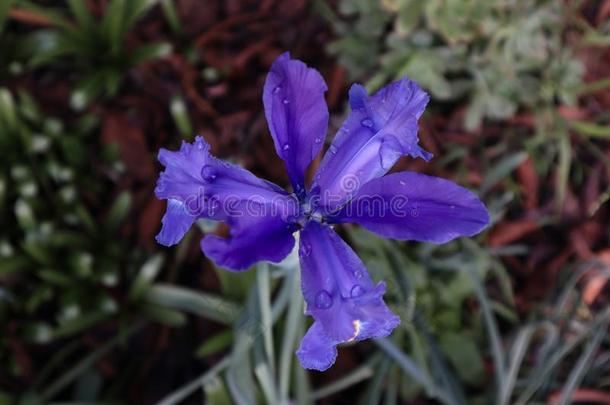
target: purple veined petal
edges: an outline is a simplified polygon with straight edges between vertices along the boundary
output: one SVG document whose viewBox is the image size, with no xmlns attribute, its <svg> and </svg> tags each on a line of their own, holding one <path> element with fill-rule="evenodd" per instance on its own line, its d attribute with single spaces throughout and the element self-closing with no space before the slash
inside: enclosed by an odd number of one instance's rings
<svg viewBox="0 0 610 405">
<path fill-rule="evenodd" d="M 196 219 L 196 217 L 190 214 L 182 202 L 174 199 L 169 199 L 167 203 L 167 209 L 162 219 L 162 229 L 156 237 L 158 243 L 165 246 L 171 246 L 178 243 L 189 229 Z"/>
<path fill-rule="evenodd" d="M 334 360 L 327 346 L 334 346 L 340 343 L 377 337 L 387 336 L 400 322 L 399 318 L 388 309 L 383 300 L 385 289 L 385 283 L 374 284 L 362 262 L 348 245 L 329 227 L 311 220 L 301 232 L 299 252 L 302 278 L 302 290 L 307 306 L 306 313 L 314 317 L 315 323 L 305 337 L 298 352 L 300 360 L 304 367 L 322 370 L 328 368 Z M 307 348 L 324 348 L 325 354 L 320 357 Z"/>
<path fill-rule="evenodd" d="M 328 221 L 332 222 L 355 222 L 382 236 L 402 240 L 413 240 L 440 244 L 462 236 L 472 236 L 482 231 L 489 224 L 489 214 L 485 206 L 474 193 L 448 180 L 412 172 L 399 172 L 372 180 L 359 189 L 355 197 Z"/>
<path fill-rule="evenodd" d="M 299 60 L 290 59 L 289 53 L 283 53 L 273 64 L 264 85 L 263 100 L 267 122 L 278 154 L 285 162 L 289 176 L 296 193 L 302 196 L 304 192 L 304 175 L 307 168 L 320 151 L 324 142 L 328 124 L 328 110 L 324 97 L 327 87 L 319 72 L 309 67 Z"/>
<path fill-rule="evenodd" d="M 349 93 L 350 105 L 352 110 L 327 151 L 320 165 L 312 187 L 312 193 L 319 195 L 319 205 L 324 213 L 333 212 L 357 192 L 359 187 L 372 179 L 380 177 L 389 171 L 396 161 L 404 154 L 429 160 L 433 156 L 418 146 L 418 121 L 430 97 L 414 82 L 405 78 L 381 89 L 372 96 L 368 96 L 365 89 L 359 85 L 353 85 Z"/>
<path fill-rule="evenodd" d="M 293 234 L 296 229 L 296 225 L 290 223 L 290 218 L 297 217 L 299 209 L 298 204 L 291 203 L 278 210 L 277 205 L 249 200 L 249 201 L 237 204 L 231 208 L 231 215 L 227 216 L 225 221 L 230 227 L 230 237 L 224 238 L 214 235 L 207 235 L 201 241 L 201 247 L 206 256 L 220 266 L 237 271 L 246 269 L 255 263 L 263 260 L 277 263 L 281 261 L 292 251 L 295 241 Z"/>
<path fill-rule="evenodd" d="M 268 212 L 284 221 L 288 221 L 290 217 L 295 216 L 298 205 L 295 198 L 274 184 L 259 178 L 241 167 L 224 162 L 210 155 L 209 145 L 199 136 L 192 144 L 183 143 L 179 151 L 174 152 L 162 149 L 159 154 L 159 160 L 166 168 L 160 175 L 155 192 L 158 198 L 169 200 L 167 213 L 163 220 L 163 228 L 158 237 L 159 244 L 173 244 L 178 242 L 196 218 L 203 218 L 238 223 L 238 218 L 232 221 L 228 220 L 234 216 L 248 216 L 248 210 L 254 210 L 255 215 L 261 216 L 261 206 Z M 193 219 L 188 223 L 189 215 Z"/>
<path fill-rule="evenodd" d="M 249 200 L 254 197 L 260 200 L 269 201 L 279 200 L 281 204 L 289 196 L 283 189 L 272 183 L 257 177 L 247 170 L 235 165 L 220 160 L 210 155 L 210 147 L 199 135 L 192 144 L 183 142 L 180 150 L 175 152 L 161 149 L 159 153 L 159 161 L 167 168 L 160 175 L 155 192 L 159 199 L 175 199 L 184 203 L 191 214 L 201 216 L 201 211 L 205 209 L 208 198 L 212 198 L 217 203 L 223 204 L 227 199 Z"/>
</svg>

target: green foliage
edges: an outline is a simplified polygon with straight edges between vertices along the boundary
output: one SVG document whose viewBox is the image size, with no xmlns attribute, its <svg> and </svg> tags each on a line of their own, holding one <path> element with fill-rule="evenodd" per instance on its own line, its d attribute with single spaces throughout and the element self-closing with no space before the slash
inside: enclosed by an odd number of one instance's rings
<svg viewBox="0 0 610 405">
<path fill-rule="evenodd" d="M 117 94 L 124 76 L 129 69 L 145 61 L 165 56 L 171 52 L 171 45 L 164 42 L 146 44 L 133 48 L 127 48 L 125 39 L 128 33 L 145 11 L 155 4 L 156 0 L 111 0 L 106 7 L 104 15 L 98 21 L 83 0 L 68 0 L 68 10 L 57 10 L 41 7 L 29 1 L 20 2 L 19 6 L 42 16 L 52 22 L 52 27 L 35 31 L 25 40 L 23 45 L 30 55 L 29 63 L 33 68 L 51 64 L 69 63 L 70 69 L 79 73 L 76 85 L 71 98 L 72 107 L 79 110 L 87 106 L 90 101 L 100 96 L 112 97 Z"/>
<path fill-rule="evenodd" d="M 117 236 L 118 228 L 129 211 L 128 194 L 112 203 L 107 215 L 99 220 L 91 215 L 85 202 L 91 198 L 106 200 L 110 197 L 103 194 L 107 190 L 90 166 L 88 150 L 94 146 L 89 135 L 98 123 L 91 117 L 85 117 L 68 126 L 58 119 L 44 115 L 27 93 L 20 92 L 15 96 L 6 89 L 0 87 L 0 149 L 4 151 L 2 169 L 0 173 L 0 214 L 3 230 L 0 240 L 0 320 L 4 325 L 10 319 L 14 320 L 13 337 L 29 343 L 44 343 L 85 330 L 117 313 L 119 304 L 110 292 L 119 282 L 121 275 L 119 271 L 125 261 L 137 259 L 139 252 L 125 248 Z M 9 368 L 16 363 L 7 356 L 6 347 L 0 344 L 1 367 Z M 109 172 L 118 171 L 114 160 L 100 162 L 100 167 Z M 19 369 L 10 372 L 19 374 Z"/>
<path fill-rule="evenodd" d="M 462 101 L 469 103 L 464 125 L 469 129 L 475 129 L 484 118 L 505 119 L 514 115 L 520 108 L 543 109 L 559 100 L 568 104 L 574 103 L 582 71 L 581 64 L 564 44 L 562 38 L 564 23 L 572 10 L 563 3 L 550 0 L 541 1 L 527 0 L 508 4 L 503 0 L 429 0 L 384 0 L 374 1 L 342 0 L 339 7 L 340 17 L 334 15 L 328 6 L 319 3 L 321 11 L 330 21 L 339 38 L 328 46 L 330 50 L 356 79 L 372 74 L 368 87 L 374 89 L 388 81 L 407 75 L 429 90 L 435 100 Z"/>
</svg>

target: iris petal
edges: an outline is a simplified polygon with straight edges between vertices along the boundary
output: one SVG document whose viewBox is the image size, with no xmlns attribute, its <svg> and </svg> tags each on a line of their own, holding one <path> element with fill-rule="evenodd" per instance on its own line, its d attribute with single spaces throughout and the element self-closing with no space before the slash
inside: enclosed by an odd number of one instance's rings
<svg viewBox="0 0 610 405">
<path fill-rule="evenodd" d="M 388 172 L 401 155 L 408 155 L 429 160 L 432 156 L 418 146 L 418 121 L 430 97 L 415 83 L 406 78 L 383 88 L 370 97 L 361 85 L 353 85 L 350 91 L 350 105 L 352 110 L 330 146 L 321 163 L 312 187 L 312 192 L 319 195 L 321 210 L 325 213 L 332 212 L 344 203 L 365 183 Z"/>
<path fill-rule="evenodd" d="M 308 67 L 302 61 L 290 59 L 289 53 L 283 53 L 273 64 L 265 82 L 263 97 L 266 118 L 274 141 L 276 152 L 285 162 L 288 173 L 295 191 L 299 195 L 304 195 L 304 177 L 305 171 L 312 161 L 318 154 L 323 144 L 328 124 L 328 110 L 324 97 L 327 87 L 321 75 L 314 69 Z"/>
<path fill-rule="evenodd" d="M 325 371 L 333 365 L 337 356 L 337 352 L 336 345 L 339 343 L 330 338 L 325 332 L 320 322 L 316 321 L 309 329 L 303 338 L 296 354 L 302 366 L 307 369 L 311 369 L 321 371 Z"/>
<path fill-rule="evenodd" d="M 294 241 L 292 234 L 294 227 L 290 221 L 299 213 L 299 206 L 295 198 L 274 184 L 259 178 L 243 168 L 221 161 L 209 154 L 210 147 L 201 137 L 197 137 L 193 144 L 183 143 L 179 151 L 173 152 L 163 149 L 159 152 L 159 160 L 167 168 L 161 174 L 155 191 L 158 198 L 168 199 L 168 208 L 163 220 L 163 227 L 157 238 L 160 244 L 170 245 L 178 242 L 197 218 L 205 218 L 223 221 L 233 227 L 230 238 L 224 239 L 214 236 L 207 236 L 202 242 L 202 247 L 205 253 L 222 266 L 234 269 L 244 269 L 259 260 L 279 261 L 291 251 Z"/>
<path fill-rule="evenodd" d="M 264 260 L 277 263 L 283 260 L 293 249 L 295 240 L 292 234 L 296 230 L 296 226 L 288 223 L 286 218 L 296 215 L 298 207 L 294 204 L 290 204 L 281 211 L 276 211 L 276 207 L 263 203 L 249 203 L 245 206 L 236 206 L 234 210 L 238 210 L 244 214 L 227 217 L 226 221 L 230 228 L 230 235 L 227 239 L 212 235 L 206 235 L 201 242 L 201 247 L 204 253 L 218 265 L 233 270 L 244 270 L 258 261 Z"/>
<path fill-rule="evenodd" d="M 485 206 L 474 193 L 448 180 L 412 172 L 401 172 L 392 174 L 373 180 L 361 187 L 353 199 L 334 216 L 329 218 L 329 222 L 355 222 L 382 236 L 402 240 L 412 240 L 436 243 L 444 243 L 461 236 L 472 236 L 482 231 L 489 224 L 489 214 Z"/>
<path fill-rule="evenodd" d="M 167 209 L 162 219 L 162 228 L 156 238 L 157 242 L 165 246 L 170 246 L 176 244 L 180 241 L 196 219 L 196 217 L 190 214 L 183 203 L 177 200 L 169 199 L 167 205 Z"/>
<path fill-rule="evenodd" d="M 301 232 L 299 255 L 301 263 L 302 290 L 307 306 L 306 313 L 314 317 L 315 322 L 302 343 L 299 357 L 303 365 L 310 368 L 317 364 L 321 371 L 331 364 L 318 365 L 321 359 L 314 353 L 307 357 L 311 350 L 305 350 L 309 347 L 334 346 L 343 342 L 386 336 L 400 323 L 399 318 L 388 309 L 382 298 L 385 291 L 385 283 L 375 285 L 368 274 L 364 265 L 353 251 L 330 227 L 311 220 Z M 329 360 L 332 356 L 324 355 L 323 359 Z"/>
</svg>

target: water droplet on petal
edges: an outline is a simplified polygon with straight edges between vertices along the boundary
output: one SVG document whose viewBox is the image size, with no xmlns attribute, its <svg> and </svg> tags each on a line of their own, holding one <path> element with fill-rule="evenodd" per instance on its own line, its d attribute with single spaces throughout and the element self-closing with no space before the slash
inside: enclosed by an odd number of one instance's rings
<svg viewBox="0 0 610 405">
<path fill-rule="evenodd" d="M 363 276 L 363 272 L 361 270 L 357 270 L 353 272 L 355 279 L 361 279 Z"/>
<path fill-rule="evenodd" d="M 329 148 L 329 152 L 332 154 L 336 154 L 337 152 L 337 147 L 335 145 L 331 145 Z"/>
<path fill-rule="evenodd" d="M 361 285 L 357 284 L 353 286 L 350 293 L 350 297 L 352 298 L 356 298 L 362 296 L 365 292 L 365 290 Z"/>
<path fill-rule="evenodd" d="M 361 125 L 368 128 L 372 128 L 373 126 L 373 122 L 370 118 L 366 118 L 361 121 Z"/>
<path fill-rule="evenodd" d="M 315 137 L 314 142 L 317 143 L 321 143 L 322 141 L 323 140 L 319 137 Z"/>
<path fill-rule="evenodd" d="M 327 309 L 331 307 L 333 302 L 333 301 L 332 297 L 328 291 L 324 290 L 319 290 L 315 297 L 315 306 L 319 309 Z"/>
<path fill-rule="evenodd" d="M 290 145 L 287 143 L 283 145 L 283 150 L 288 150 L 290 149 Z"/>
<path fill-rule="evenodd" d="M 275 94 L 279 93 L 280 89 L 281 91 L 281 86 L 277 85 L 279 86 L 277 86 L 273 89 L 273 93 Z"/>
<path fill-rule="evenodd" d="M 201 177 L 202 177 L 204 181 L 211 182 L 215 180 L 216 179 L 216 175 L 214 167 L 210 165 L 204 165 L 201 170 Z"/>
<path fill-rule="evenodd" d="M 309 256 L 311 253 L 312 248 L 310 244 L 304 243 L 301 248 L 302 254 L 305 256 Z"/>
<path fill-rule="evenodd" d="M 406 182 L 401 180 L 400 182 L 399 180 L 399 184 L 402 186 L 406 186 Z"/>
<path fill-rule="evenodd" d="M 389 135 L 383 140 L 379 150 L 379 154 L 380 164 L 383 169 L 390 169 L 399 158 L 401 155 L 402 148 L 395 136 Z"/>
<path fill-rule="evenodd" d="M 290 103 L 290 101 L 286 98 L 284 98 L 282 102 L 284 103 L 282 104 L 286 104 L 285 105 Z"/>
</svg>

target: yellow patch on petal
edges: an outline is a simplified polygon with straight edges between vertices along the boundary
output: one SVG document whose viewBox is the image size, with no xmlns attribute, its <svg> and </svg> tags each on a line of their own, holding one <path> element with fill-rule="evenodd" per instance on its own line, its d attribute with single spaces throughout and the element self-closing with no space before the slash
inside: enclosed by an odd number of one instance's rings
<svg viewBox="0 0 610 405">
<path fill-rule="evenodd" d="M 353 324 L 355 331 L 353 336 L 349 339 L 348 338 L 348 342 L 350 342 L 356 339 L 357 336 L 359 335 L 361 327 L 361 323 L 360 320 L 355 320 L 354 319 Z"/>
</svg>

